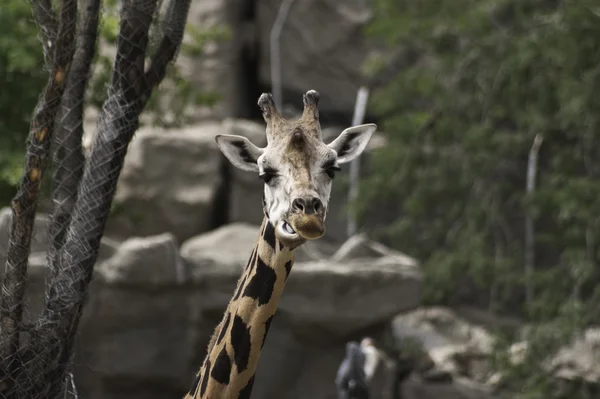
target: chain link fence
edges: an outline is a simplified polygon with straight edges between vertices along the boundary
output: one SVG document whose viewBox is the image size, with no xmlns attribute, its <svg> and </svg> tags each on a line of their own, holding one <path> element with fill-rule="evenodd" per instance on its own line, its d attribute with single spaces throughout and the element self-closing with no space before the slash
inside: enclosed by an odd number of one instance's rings
<svg viewBox="0 0 600 399">
<path fill-rule="evenodd" d="M 154 90 L 165 76 L 167 67 L 175 58 L 181 44 L 191 0 L 129 0 L 121 3 L 119 32 L 111 82 L 97 126 L 97 133 L 89 156 L 85 159 L 82 149 L 84 98 L 95 53 L 100 21 L 101 0 L 32 0 L 33 15 L 39 27 L 49 78 L 33 115 L 28 141 L 24 172 L 18 191 L 11 204 L 12 215 L 0 301 L 0 397 L 12 399 L 77 398 L 76 379 L 70 368 L 74 341 L 105 226 L 128 145 L 139 125 L 139 117 Z M 32 323 L 24 320 L 29 253 L 37 204 L 43 178 L 50 165 L 53 169 L 51 193 L 53 207 L 48 235 L 44 309 Z"/>
</svg>

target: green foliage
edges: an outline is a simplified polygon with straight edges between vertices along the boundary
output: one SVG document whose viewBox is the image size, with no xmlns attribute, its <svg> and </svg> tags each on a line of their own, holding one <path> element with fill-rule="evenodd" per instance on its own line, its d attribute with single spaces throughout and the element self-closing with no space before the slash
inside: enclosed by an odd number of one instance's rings
<svg viewBox="0 0 600 399">
<path fill-rule="evenodd" d="M 12 198 L 14 187 L 20 177 L 23 162 L 24 150 L 31 116 L 47 77 L 44 67 L 44 61 L 41 44 L 37 37 L 38 30 L 32 20 L 31 8 L 29 4 L 20 0 L 6 0 L 0 8 L 0 115 L 0 182 L 0 205 L 5 204 Z"/>
<path fill-rule="evenodd" d="M 15 187 L 21 175 L 22 171 L 26 140 L 32 114 L 47 77 L 41 43 L 38 37 L 39 29 L 34 23 L 30 3 L 19 0 L 6 0 L 0 8 L 0 124 L 0 206 L 6 205 L 14 195 Z M 191 105 L 205 105 L 212 106 L 220 100 L 219 93 L 197 90 L 188 80 L 184 79 L 178 66 L 170 64 L 165 80 L 153 94 L 146 109 L 146 113 L 151 116 L 151 123 L 162 125 L 177 126 L 186 123 L 185 110 Z M 92 69 L 93 73 L 86 100 L 89 105 L 101 107 L 107 95 L 107 89 L 112 71 L 114 56 L 109 50 L 97 55 Z M 219 26 L 201 30 L 188 23 L 186 30 L 188 38 L 182 48 L 181 53 L 194 58 L 201 57 L 206 44 L 211 41 L 229 40 L 231 36 L 229 29 Z M 106 0 L 104 4 L 99 38 L 106 46 L 101 47 L 105 49 L 116 43 L 119 27 L 118 4 L 117 0 Z M 152 28 L 151 49 L 156 49 L 161 32 L 158 24 Z"/>
<path fill-rule="evenodd" d="M 423 261 L 425 274 L 424 302 L 440 304 L 476 300 L 480 306 L 528 317 L 537 326 L 534 338 L 547 352 L 588 323 L 598 323 L 597 297 L 600 226 L 600 96 L 600 7 L 591 0 L 469 0 L 437 1 L 375 0 L 375 16 L 367 32 L 389 47 L 389 51 L 416 57 L 384 86 L 374 90 L 370 108 L 380 119 L 380 130 L 386 132 L 389 143 L 374 156 L 376 174 L 363 182 L 359 207 L 381 199 L 395 203 L 396 221 L 372 233 Z M 536 271 L 533 277 L 535 299 L 529 308 L 524 305 L 525 217 L 535 220 Z M 539 155 L 537 189 L 531 196 L 526 193 L 527 159 L 536 133 L 545 138 Z M 554 397 L 538 384 L 541 373 L 526 373 L 528 398 Z M 385 64 L 385 57 L 370 58 L 364 71 L 373 75 Z M 544 334 L 557 338 L 551 346 Z"/>
<path fill-rule="evenodd" d="M 214 106 L 220 99 L 220 94 L 212 91 L 201 91 L 194 87 L 191 82 L 184 78 L 180 67 L 175 64 L 170 64 L 167 69 L 166 77 L 159 87 L 154 91 L 146 107 L 146 112 L 151 118 L 151 123 L 165 127 L 182 126 L 188 121 L 185 113 L 188 106 L 199 105 Z M 186 24 L 186 38 L 179 53 L 198 60 L 203 54 L 207 43 L 231 40 L 231 32 L 227 27 L 218 25 L 200 29 L 191 24 Z M 106 99 L 108 87 L 112 73 L 113 54 L 100 53 L 96 58 L 94 73 L 90 82 L 90 89 L 87 95 L 87 100 L 90 104 L 100 108 Z M 115 46 L 118 37 L 119 27 L 118 5 L 116 1 L 108 1 L 105 7 L 100 30 L 100 39 L 103 43 Z M 157 49 L 162 32 L 160 28 L 160 23 L 155 20 L 151 29 L 150 36 L 149 51 L 152 55 Z"/>
</svg>

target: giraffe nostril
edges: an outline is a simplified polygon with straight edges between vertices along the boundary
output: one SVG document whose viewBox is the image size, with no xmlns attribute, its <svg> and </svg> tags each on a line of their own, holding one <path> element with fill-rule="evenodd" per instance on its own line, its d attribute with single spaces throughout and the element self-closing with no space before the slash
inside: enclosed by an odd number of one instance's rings
<svg viewBox="0 0 600 399">
<path fill-rule="evenodd" d="M 319 212 L 323 207 L 323 205 L 319 198 L 313 198 L 312 202 L 313 208 L 315 212 Z"/>
<path fill-rule="evenodd" d="M 322 210 L 323 206 L 322 202 L 316 197 L 310 197 L 306 198 L 298 198 L 292 201 L 292 208 L 297 211 L 301 212 L 308 215 L 317 213 Z"/>
<path fill-rule="evenodd" d="M 303 199 L 299 198 L 298 198 L 293 201 L 292 206 L 293 208 L 302 212 L 304 212 L 306 207 L 305 206 L 305 202 Z"/>
</svg>

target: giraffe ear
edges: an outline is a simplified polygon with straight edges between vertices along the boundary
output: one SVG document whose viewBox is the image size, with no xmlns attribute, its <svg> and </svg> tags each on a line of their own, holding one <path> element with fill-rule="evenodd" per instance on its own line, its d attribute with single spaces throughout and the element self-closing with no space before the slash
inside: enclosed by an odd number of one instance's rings
<svg viewBox="0 0 600 399">
<path fill-rule="evenodd" d="M 364 150 L 373 134 L 378 127 L 374 124 L 364 124 L 362 125 L 354 126 L 346 129 L 332 142 L 327 146 L 336 151 L 338 164 L 348 163 L 358 157 Z"/>
<path fill-rule="evenodd" d="M 231 135 L 217 135 L 215 138 L 217 145 L 221 151 L 234 166 L 242 170 L 258 172 L 259 170 L 257 162 L 264 150 L 256 146 L 243 136 Z"/>
</svg>

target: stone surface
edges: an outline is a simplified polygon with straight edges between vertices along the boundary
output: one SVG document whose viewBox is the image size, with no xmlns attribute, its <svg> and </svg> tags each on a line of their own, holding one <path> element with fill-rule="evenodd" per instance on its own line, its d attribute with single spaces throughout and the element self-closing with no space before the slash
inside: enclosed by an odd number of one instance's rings
<svg viewBox="0 0 600 399">
<path fill-rule="evenodd" d="M 559 379 L 570 381 L 582 381 L 599 386 L 600 382 L 600 328 L 595 327 L 585 330 L 580 336 L 573 340 L 572 344 L 559 350 L 555 355 L 550 357 L 545 365 L 546 369 L 554 376 Z"/>
<path fill-rule="evenodd" d="M 80 394 L 89 399 L 123 399 L 132 397 L 149 399 L 182 398 L 187 386 L 191 386 L 196 368 L 202 361 L 201 357 L 215 324 L 213 320 L 206 320 L 201 309 L 201 292 L 175 284 L 152 286 L 145 284 L 116 284 L 107 280 L 100 269 L 93 284 L 94 287 L 81 324 L 75 368 Z"/>
<path fill-rule="evenodd" d="M 258 235 L 259 226 L 237 222 L 186 240 L 180 250 L 186 277 L 183 283 L 177 279 L 176 257 L 172 251 L 174 239 L 168 234 L 125 241 L 111 259 L 98 264 L 92 300 L 87 308 L 81 333 L 81 350 L 77 361 L 79 378 L 88 398 L 96 399 L 155 398 L 180 398 L 192 383 L 194 374 L 199 366 L 212 331 L 220 320 Z M 348 260 L 341 264 L 325 260 L 321 262 L 298 262 L 291 274 L 262 355 L 253 395 L 262 399 L 303 398 L 326 399 L 335 397 L 334 379 L 339 363 L 343 358 L 346 339 L 359 339 L 365 334 L 379 338 L 389 326 L 389 321 L 397 312 L 418 306 L 421 278 L 418 267 L 394 263 L 384 256 L 354 261 Z"/>
<path fill-rule="evenodd" d="M 357 91 L 363 81 L 361 77 L 361 69 L 372 46 L 365 39 L 362 31 L 371 18 L 372 14 L 367 0 L 357 0 L 342 2 L 331 0 L 302 0 L 293 3 L 281 32 L 280 39 L 281 45 L 280 52 L 283 90 L 285 95 L 284 100 L 301 106 L 301 95 L 310 89 L 317 89 L 321 95 L 320 110 L 324 113 L 342 113 L 346 115 L 352 115 Z M 268 87 L 271 81 L 270 58 L 270 33 L 281 3 L 279 0 L 258 1 L 257 18 L 260 57 L 259 62 L 260 83 Z"/>
<path fill-rule="evenodd" d="M 417 264 L 402 263 L 400 258 L 389 256 L 382 256 L 352 260 L 346 259 L 342 264 L 328 260 L 300 262 L 295 263 L 278 309 L 278 317 L 284 318 L 297 334 L 310 335 L 318 334 L 321 338 L 332 337 L 340 338 L 368 327 L 384 322 L 400 312 L 413 309 L 419 305 L 421 286 L 421 275 Z M 205 306 L 224 308 L 227 304 L 250 253 L 256 241 L 259 228 L 244 224 L 233 224 L 188 240 L 182 245 L 181 254 L 191 268 L 191 279 L 198 282 L 211 281 L 206 287 L 212 294 L 207 296 Z"/>
<path fill-rule="evenodd" d="M 221 123 L 205 123 L 180 129 L 167 130 L 156 128 L 143 128 L 139 130 L 129 148 L 118 184 L 113 209 L 107 228 L 107 234 L 124 239 L 130 236 L 140 237 L 171 232 L 180 242 L 196 234 L 209 230 L 213 224 L 213 218 L 217 208 L 217 193 L 222 182 L 221 167 L 221 155 L 215 143 L 214 137 L 222 132 Z"/>
<path fill-rule="evenodd" d="M 103 273 L 105 280 L 116 285 L 120 283 L 132 285 L 143 285 L 150 288 L 155 286 L 180 283 L 185 282 L 185 266 L 179 254 L 179 249 L 175 237 L 169 233 L 164 233 L 160 235 L 141 238 L 137 237 L 130 238 L 121 244 L 113 256 L 98 265 L 96 269 Z"/>
<path fill-rule="evenodd" d="M 363 234 L 358 234 L 350 238 L 338 248 L 331 258 L 331 260 L 338 262 L 355 259 L 387 257 L 396 259 L 401 264 L 409 266 L 417 266 L 419 261 L 402 253 L 389 248 L 377 242 L 370 240 Z"/>
<path fill-rule="evenodd" d="M 489 390 L 476 385 L 465 379 L 461 380 L 455 380 L 452 384 L 438 383 L 429 383 L 418 378 L 410 378 L 402 385 L 402 399 L 490 399 L 494 397 Z"/>
<path fill-rule="evenodd" d="M 287 283 L 285 294 L 282 298 L 278 312 L 285 315 L 298 333 L 341 338 L 373 325 L 385 322 L 398 313 L 416 308 L 420 302 L 421 284 L 421 275 L 416 267 L 400 264 L 393 259 L 382 258 L 376 259 L 348 261 L 341 264 L 330 261 L 296 263 Z"/>
<path fill-rule="evenodd" d="M 80 395 L 92 399 L 148 399 L 181 398 L 191 385 L 204 355 L 210 337 L 221 317 L 258 235 L 259 226 L 238 222 L 186 240 L 178 253 L 176 238 L 170 233 L 129 239 L 115 247 L 113 240 L 106 258 L 102 257 L 97 264 L 77 341 L 74 372 Z M 418 266 L 398 263 L 398 258 L 372 255 L 358 259 L 345 259 L 340 263 L 329 260 L 298 262 L 293 270 L 262 355 L 253 396 L 265 399 L 296 398 L 326 399 L 335 397 L 334 378 L 348 340 L 358 340 L 367 335 L 377 338 L 388 332 L 390 321 L 396 313 L 415 308 L 419 301 L 421 278 Z M 27 297 L 43 299 L 43 251 L 32 254 L 32 285 Z M 332 248 L 322 249 L 314 241 L 312 251 L 333 253 Z M 376 394 L 374 399 L 389 399 L 385 395 Z M 380 385 L 379 392 L 388 389 Z"/>
<path fill-rule="evenodd" d="M 434 307 L 432 308 L 423 308 L 395 317 L 393 324 L 394 335 L 403 348 L 411 348 L 417 359 L 415 368 L 416 374 L 403 387 L 407 398 L 434 397 L 435 387 L 423 381 L 434 380 L 445 381 L 438 390 L 441 397 L 456 398 L 483 398 L 491 396 L 491 389 L 485 384 L 493 374 L 488 359 L 492 349 L 492 337 L 485 329 L 468 323 L 460 318 L 452 311 L 446 308 Z M 445 374 L 449 378 L 442 378 Z"/>
</svg>

